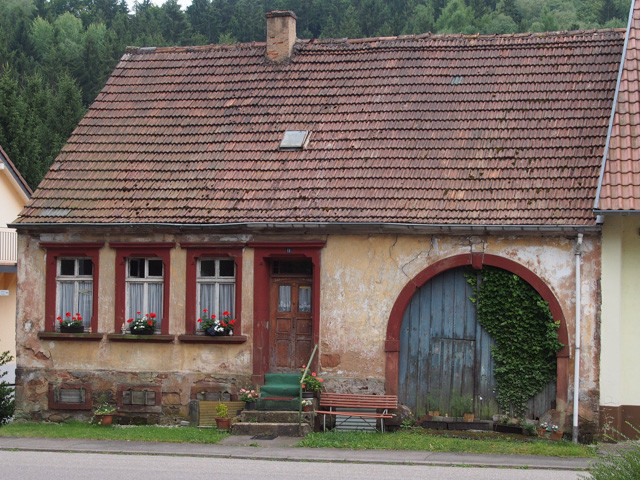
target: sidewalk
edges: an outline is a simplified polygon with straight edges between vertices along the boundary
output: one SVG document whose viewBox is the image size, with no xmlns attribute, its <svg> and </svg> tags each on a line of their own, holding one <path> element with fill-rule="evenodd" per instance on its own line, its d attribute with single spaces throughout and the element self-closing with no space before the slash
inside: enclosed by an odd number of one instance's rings
<svg viewBox="0 0 640 480">
<path fill-rule="evenodd" d="M 115 454 L 135 454 L 189 456 L 225 458 L 352 463 L 422 465 L 452 466 L 456 465 L 516 468 L 525 467 L 536 469 L 567 470 L 586 470 L 595 459 L 581 458 L 568 458 L 537 456 L 493 455 L 439 452 L 302 448 L 293 447 L 300 439 L 296 437 L 277 437 L 273 439 L 259 439 L 247 436 L 232 436 L 227 438 L 219 445 L 212 445 L 177 443 L 139 442 L 81 439 L 31 438 L 19 437 L 0 437 L 0 450 L 52 451 Z"/>
</svg>

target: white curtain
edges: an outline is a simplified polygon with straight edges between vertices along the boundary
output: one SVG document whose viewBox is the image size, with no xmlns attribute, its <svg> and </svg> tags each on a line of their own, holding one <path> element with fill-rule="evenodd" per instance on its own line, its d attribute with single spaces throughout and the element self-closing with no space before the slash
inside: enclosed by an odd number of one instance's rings
<svg viewBox="0 0 640 480">
<path fill-rule="evenodd" d="M 163 292 L 163 283 L 153 283 L 148 285 L 148 311 L 144 313 L 149 313 L 153 312 L 157 315 L 156 322 L 156 329 L 160 329 L 162 320 L 162 313 L 163 305 L 162 307 L 163 300 L 162 296 Z"/>
<path fill-rule="evenodd" d="M 219 297 L 219 308 L 220 316 L 224 311 L 228 311 L 231 314 L 232 318 L 235 316 L 234 308 L 235 288 L 235 284 L 220 284 L 219 287 L 220 296 Z"/>
<path fill-rule="evenodd" d="M 144 312 L 144 285 L 141 283 L 128 283 L 128 310 L 126 315 L 127 319 L 135 318 L 148 312 Z M 136 314 L 141 311 L 140 315 Z"/>
<path fill-rule="evenodd" d="M 60 302 L 58 306 L 58 316 L 65 318 L 66 313 L 71 313 L 71 315 L 75 315 L 76 309 L 74 306 L 74 282 L 60 282 L 58 286 L 59 286 L 60 298 Z"/>
<path fill-rule="evenodd" d="M 93 287 L 92 282 L 78 282 L 78 308 L 77 312 L 80 313 L 83 319 L 83 324 L 86 329 L 90 327 L 92 312 L 92 291 Z"/>
<path fill-rule="evenodd" d="M 278 311 L 283 312 L 291 312 L 291 286 L 285 285 L 284 286 L 280 285 L 279 290 Z"/>
<path fill-rule="evenodd" d="M 199 319 L 203 314 L 202 310 L 207 309 L 209 314 L 218 314 L 215 309 L 216 309 L 215 294 L 215 284 L 200 284 L 199 311 L 196 313 Z"/>
<path fill-rule="evenodd" d="M 299 288 L 299 312 L 311 312 L 311 288 L 307 286 L 303 286 Z"/>
</svg>

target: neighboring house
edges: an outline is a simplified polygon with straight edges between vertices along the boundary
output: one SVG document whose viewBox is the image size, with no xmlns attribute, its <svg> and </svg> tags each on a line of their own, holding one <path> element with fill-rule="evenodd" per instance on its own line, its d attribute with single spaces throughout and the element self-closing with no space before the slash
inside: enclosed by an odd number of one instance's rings
<svg viewBox="0 0 640 480">
<path fill-rule="evenodd" d="M 0 304 L 0 353 L 8 351 L 15 359 L 0 369 L 9 372 L 2 380 L 13 383 L 15 378 L 16 336 L 16 305 L 18 242 L 16 229 L 6 227 L 8 223 L 14 221 L 31 196 L 31 190 L 0 145 Z"/>
<path fill-rule="evenodd" d="M 473 393 L 477 406 L 492 397 L 489 347 L 469 307 L 465 268 L 497 267 L 516 273 L 532 285 L 549 304 L 564 346 L 557 356 L 557 380 L 529 414 L 534 417 L 553 407 L 568 414 L 573 407 L 577 292 L 580 296 L 582 350 L 579 387 L 581 429 L 595 432 L 598 422 L 600 230 L 592 210 L 624 39 L 622 30 L 486 36 L 426 35 L 350 40 L 297 40 L 292 12 L 268 13 L 267 42 L 235 45 L 128 49 L 16 223 L 23 262 L 19 268 L 17 410 L 23 417 L 53 419 L 84 416 L 100 392 L 112 396 L 125 413 L 171 423 L 188 415 L 190 401 L 262 382 L 266 372 L 298 372 L 316 343 L 320 350 L 313 367 L 322 373 L 328 390 L 395 394 L 416 413 L 425 413 L 425 396 L 434 385 L 451 393 Z M 228 309 L 238 321 L 232 337 L 199 336 L 197 319 L 204 307 L 218 314 Z M 138 312 L 159 314 L 156 335 L 142 339 L 126 333 L 127 320 Z M 71 309 L 84 317 L 85 334 L 59 333 L 56 318 Z M 468 313 L 468 330 L 459 322 Z"/>
<path fill-rule="evenodd" d="M 625 47 L 624 58 L 610 131 L 610 141 L 605 155 L 595 210 L 603 218 L 602 237 L 602 299 L 601 328 L 600 399 L 601 424 L 605 430 L 621 432 L 628 436 L 637 436 L 637 432 L 626 422 L 636 426 L 640 425 L 640 386 L 637 369 L 640 364 L 640 323 L 639 319 L 640 297 L 637 292 L 640 281 L 640 85 L 639 77 L 640 45 L 640 5 L 637 1 L 630 16 L 630 33 Z"/>
</svg>

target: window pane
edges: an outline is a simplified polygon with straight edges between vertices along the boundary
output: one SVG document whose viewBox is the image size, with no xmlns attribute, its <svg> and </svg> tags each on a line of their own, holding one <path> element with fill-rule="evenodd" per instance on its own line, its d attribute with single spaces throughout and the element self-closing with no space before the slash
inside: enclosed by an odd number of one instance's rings
<svg viewBox="0 0 640 480">
<path fill-rule="evenodd" d="M 60 303 L 58 307 L 58 316 L 65 318 L 65 315 L 67 312 L 72 314 L 73 316 L 76 312 L 76 308 L 74 305 L 74 282 L 60 282 L 59 285 L 60 299 Z"/>
<path fill-rule="evenodd" d="M 92 282 L 80 282 L 78 285 L 78 306 L 77 310 L 81 315 L 83 319 L 83 324 L 86 328 L 90 327 L 91 318 L 92 312 L 92 294 L 93 286 Z"/>
<path fill-rule="evenodd" d="M 161 324 L 163 307 L 162 303 L 163 283 L 152 283 L 148 285 L 148 309 L 145 313 L 154 313 L 157 315 L 156 322 L 156 329 L 159 329 Z"/>
<path fill-rule="evenodd" d="M 299 312 L 311 312 L 311 288 L 308 286 L 301 286 L 299 289 Z"/>
<path fill-rule="evenodd" d="M 73 276 L 75 273 L 75 260 L 73 259 L 60 259 L 60 275 Z"/>
<path fill-rule="evenodd" d="M 59 391 L 59 403 L 81 403 L 84 401 L 83 396 L 83 389 L 62 389 L 62 387 Z"/>
<path fill-rule="evenodd" d="M 200 260 L 200 276 L 203 277 L 214 277 L 215 275 L 215 260 Z"/>
<path fill-rule="evenodd" d="M 163 274 L 163 265 L 162 260 L 156 259 L 158 260 L 149 260 L 148 263 L 148 270 L 149 268 L 148 276 L 153 277 L 161 277 Z"/>
<path fill-rule="evenodd" d="M 217 314 L 216 310 L 217 306 L 215 300 L 215 284 L 201 284 L 199 290 L 200 290 L 199 303 L 199 310 L 196 315 L 199 317 L 203 314 L 203 309 L 207 309 L 209 314 Z"/>
<path fill-rule="evenodd" d="M 144 285 L 140 283 L 127 283 L 128 289 L 128 304 L 127 319 L 131 318 L 135 318 L 139 316 L 136 312 L 141 312 L 140 316 L 149 312 L 144 312 L 144 305 L 143 301 Z"/>
<path fill-rule="evenodd" d="M 87 276 L 91 276 L 93 272 L 93 264 L 91 260 L 92 259 L 80 259 L 78 260 L 79 264 L 79 270 L 78 274 L 81 275 Z"/>
<path fill-rule="evenodd" d="M 235 262 L 232 260 L 220 260 L 220 277 L 234 277 L 235 273 Z"/>
<path fill-rule="evenodd" d="M 278 311 L 283 312 L 291 312 L 291 286 L 287 285 L 280 285 L 279 290 Z"/>
<path fill-rule="evenodd" d="M 133 259 L 129 259 L 129 278 L 145 278 L 144 259 L 131 258 Z"/>
<path fill-rule="evenodd" d="M 235 284 L 220 284 L 219 288 L 220 290 L 220 305 L 219 309 L 220 315 L 225 311 L 231 312 L 230 313 L 233 318 L 235 315 L 234 309 L 235 289 Z"/>
</svg>

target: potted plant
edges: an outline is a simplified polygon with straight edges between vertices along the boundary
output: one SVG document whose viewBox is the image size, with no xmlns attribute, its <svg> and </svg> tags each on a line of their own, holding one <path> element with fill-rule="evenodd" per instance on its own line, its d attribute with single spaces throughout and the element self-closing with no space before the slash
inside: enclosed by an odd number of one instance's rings
<svg viewBox="0 0 640 480">
<path fill-rule="evenodd" d="M 304 412 L 308 412 L 311 411 L 311 407 L 313 402 L 311 399 L 304 399 L 302 400 L 301 401 L 302 409 Z"/>
<path fill-rule="evenodd" d="M 216 427 L 221 430 L 229 430 L 230 426 L 231 420 L 228 415 L 228 409 L 227 405 L 223 403 L 219 403 L 216 408 L 216 418 L 215 416 Z"/>
<path fill-rule="evenodd" d="M 240 389 L 239 393 L 240 395 L 240 400 L 245 402 L 245 410 L 255 410 L 255 403 L 259 395 L 254 389 Z"/>
<path fill-rule="evenodd" d="M 59 322 L 60 332 L 67 333 L 82 333 L 84 330 L 83 320 L 79 312 L 72 316 L 70 312 L 65 313 L 65 318 L 57 317 L 57 319 Z"/>
<path fill-rule="evenodd" d="M 157 315 L 153 312 L 140 316 L 141 312 L 136 312 L 138 316 L 135 319 L 133 318 L 128 319 L 127 322 L 129 325 L 129 329 L 131 334 L 140 335 L 150 335 L 154 334 L 155 330 L 156 322 Z"/>
<path fill-rule="evenodd" d="M 200 325 L 201 330 L 207 335 L 214 336 L 227 336 L 232 335 L 236 322 L 236 320 L 232 318 L 230 313 L 225 310 L 220 318 L 218 318 L 214 315 L 209 314 L 208 309 L 203 309 L 203 316 L 197 319 L 197 321 Z"/>
<path fill-rule="evenodd" d="M 100 395 L 100 402 L 94 410 L 94 415 L 97 423 L 104 426 L 111 425 L 113 421 L 113 417 L 117 410 L 117 409 L 107 402 L 105 395 Z"/>
<path fill-rule="evenodd" d="M 313 398 L 317 392 L 321 391 L 322 387 L 323 379 L 317 376 L 316 372 L 311 372 L 307 371 L 302 383 L 303 391 L 303 398 Z M 302 366 L 300 379 L 302 376 L 306 367 L 305 365 Z"/>
<path fill-rule="evenodd" d="M 559 426 L 554 424 L 543 422 L 538 429 L 538 435 L 540 436 L 544 436 L 548 435 L 549 439 L 556 441 L 562 440 L 564 431 L 559 430 Z M 546 432 L 541 435 L 541 430 Z"/>
</svg>

